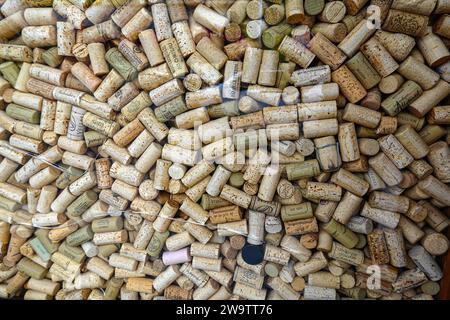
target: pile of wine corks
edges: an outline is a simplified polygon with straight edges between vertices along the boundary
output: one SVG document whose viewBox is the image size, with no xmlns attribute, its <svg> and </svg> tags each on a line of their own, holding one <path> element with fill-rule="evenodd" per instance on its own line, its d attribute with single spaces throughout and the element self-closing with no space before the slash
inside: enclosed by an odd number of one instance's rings
<svg viewBox="0 0 450 320">
<path fill-rule="evenodd" d="M 36 300 L 225 300 L 408 299 L 425 300 L 438 299 L 445 271 L 441 262 L 449 247 L 447 232 L 450 201 L 450 0 L 4 0 L 0 2 L 0 298 Z"/>
</svg>

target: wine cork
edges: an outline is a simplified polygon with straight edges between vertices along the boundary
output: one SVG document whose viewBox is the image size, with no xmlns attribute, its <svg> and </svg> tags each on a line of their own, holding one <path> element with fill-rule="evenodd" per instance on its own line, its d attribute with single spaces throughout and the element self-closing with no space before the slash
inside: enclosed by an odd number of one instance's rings
<svg viewBox="0 0 450 320">
<path fill-rule="evenodd" d="M 434 34 L 431 27 L 427 27 L 426 31 L 418 41 L 417 44 L 427 62 L 431 67 L 435 67 L 440 65 L 444 63 L 450 59 L 450 53 L 442 41 L 438 36 Z M 429 48 L 430 45 L 432 45 L 434 49 Z"/>
<path fill-rule="evenodd" d="M 445 143 L 440 141 L 435 143 L 429 147 L 430 151 L 427 158 L 429 162 L 434 169 L 434 175 L 440 180 L 444 182 L 448 182 L 449 178 L 449 169 L 446 163 L 445 159 L 448 152 L 448 148 Z"/>
<path fill-rule="evenodd" d="M 159 42 L 173 37 L 170 20 L 167 5 L 163 3 L 158 3 L 160 4 L 155 4 L 151 6 L 151 11 L 156 34 L 157 38 Z"/>
<path fill-rule="evenodd" d="M 358 141 L 357 141 L 355 128 L 353 123 L 346 123 L 339 126 L 338 138 L 340 147 L 340 154 L 342 158 L 342 161 L 347 162 L 358 160 L 360 156 L 360 153 L 358 145 Z"/>
<path fill-rule="evenodd" d="M 373 68 L 371 64 L 364 55 L 360 52 L 358 53 L 351 59 L 345 64 L 350 70 L 354 74 L 364 87 L 364 88 L 368 90 L 372 88 L 378 84 L 381 80 L 379 73 Z"/>
<path fill-rule="evenodd" d="M 196 48 L 198 53 L 200 53 L 216 70 L 221 70 L 225 64 L 227 62 L 228 58 L 224 52 L 213 43 L 211 39 L 205 37 L 200 40 L 197 44 Z"/>
<path fill-rule="evenodd" d="M 84 43 L 91 44 L 89 43 L 106 42 L 113 39 L 119 38 L 120 34 L 120 30 L 118 26 L 111 20 L 106 21 L 102 22 L 93 26 L 83 29 L 81 33 Z"/>
<path fill-rule="evenodd" d="M 410 205 L 409 201 L 406 197 L 393 195 L 387 193 L 375 191 L 376 192 L 372 192 L 369 198 L 369 203 L 371 207 L 390 211 L 403 213 L 407 212 Z"/>
<path fill-rule="evenodd" d="M 337 206 L 333 214 L 333 219 L 343 224 L 347 224 L 351 219 L 357 212 L 362 202 L 362 198 L 359 197 L 350 192 L 346 192 L 341 200 Z"/>
<path fill-rule="evenodd" d="M 204 58 L 197 52 L 193 53 L 186 62 L 186 63 L 191 69 L 201 77 L 204 82 L 210 85 L 214 85 L 218 83 L 222 79 L 222 75 Z"/>
<path fill-rule="evenodd" d="M 307 121 L 303 123 L 303 133 L 305 138 L 318 138 L 333 135 L 337 135 L 338 131 L 337 119 L 327 119 L 325 120 L 319 120 Z"/>
<path fill-rule="evenodd" d="M 385 155 L 387 155 L 390 160 L 400 169 L 402 169 L 409 165 L 414 159 L 411 155 L 393 135 L 389 135 L 382 138 L 378 139 L 379 144 L 381 149 Z"/>
<path fill-rule="evenodd" d="M 338 149 L 335 138 L 332 136 L 326 136 L 326 137 L 314 139 L 314 143 L 316 148 L 316 153 L 321 169 L 325 172 L 335 171 L 341 166 L 341 161 Z"/>
<path fill-rule="evenodd" d="M 316 286 L 322 288 L 330 288 L 339 289 L 341 286 L 341 278 L 338 276 L 336 276 L 331 273 L 325 271 L 322 271 L 318 272 L 312 273 L 308 275 L 308 285 Z"/>
<path fill-rule="evenodd" d="M 214 32 L 218 34 L 222 34 L 225 28 L 229 21 L 226 17 L 222 16 L 213 10 L 209 8 L 202 4 L 200 4 L 195 8 L 193 15 L 194 20 L 205 27 Z"/>
<path fill-rule="evenodd" d="M 387 243 L 385 239 L 384 232 L 381 230 L 377 229 L 372 232 L 368 234 L 368 243 L 371 254 L 372 260 L 374 263 L 381 264 L 389 263 L 390 257 L 387 247 Z"/>
<path fill-rule="evenodd" d="M 124 56 L 133 66 L 133 67 L 139 71 L 141 71 L 146 68 L 149 64 L 148 60 L 145 54 L 138 45 L 134 44 L 134 43 L 127 39 L 123 39 L 118 45 L 118 49 Z"/>
<path fill-rule="evenodd" d="M 364 259 L 364 255 L 362 251 L 355 249 L 350 249 L 336 242 L 333 242 L 332 249 L 328 254 L 331 258 L 347 263 L 351 265 L 357 266 L 363 263 Z"/>
<path fill-rule="evenodd" d="M 429 153 L 429 148 L 424 142 L 415 130 L 408 125 L 402 125 L 398 130 L 395 136 L 405 148 L 415 159 L 419 159 L 424 157 Z"/>
<path fill-rule="evenodd" d="M 368 41 L 361 47 L 361 51 L 369 61 L 379 74 L 383 77 L 385 77 L 393 73 L 399 66 L 393 58 L 380 42 L 375 38 L 373 38 Z"/>
<path fill-rule="evenodd" d="M 122 28 L 122 34 L 128 39 L 132 41 L 137 40 L 140 32 L 146 29 L 150 26 L 153 21 L 152 16 L 148 10 L 142 7 Z"/>
<path fill-rule="evenodd" d="M 428 17 L 406 12 L 397 10 L 391 9 L 388 14 L 384 23 L 383 28 L 386 31 L 403 33 L 414 37 L 418 36 L 422 36 L 426 31 L 427 26 L 428 22 Z M 398 23 L 401 19 L 402 23 Z"/>
<path fill-rule="evenodd" d="M 396 165 L 383 153 L 381 151 L 378 155 L 369 159 L 369 164 L 374 170 L 383 180 L 387 185 L 392 186 L 399 184 L 401 182 L 402 178 L 401 172 L 397 169 Z"/>
<path fill-rule="evenodd" d="M 431 175 L 426 178 L 420 181 L 418 185 L 419 188 L 424 192 L 435 199 L 445 204 L 449 202 L 446 198 L 446 196 L 448 192 L 449 191 L 447 186 L 439 180 L 433 176 L 432 177 Z"/>
<path fill-rule="evenodd" d="M 448 95 L 450 88 L 446 82 L 441 80 L 435 87 L 431 89 L 426 91 L 417 99 L 411 103 L 410 108 L 410 112 L 414 115 L 420 117 L 424 116 L 427 113 L 441 101 L 444 97 Z"/>
<path fill-rule="evenodd" d="M 336 1 L 332 1 L 329 3 L 325 4 L 319 18 L 321 21 L 329 23 L 337 23 L 341 21 L 344 17 L 347 11 L 347 7 L 345 6 L 347 5 L 342 2 Z"/>
<path fill-rule="evenodd" d="M 344 2 L 349 14 L 352 15 L 356 15 L 364 6 L 367 2 L 366 0 L 345 0 Z"/>
<path fill-rule="evenodd" d="M 408 251 L 408 254 L 417 266 L 426 274 L 429 279 L 433 281 L 437 281 L 441 279 L 443 275 L 441 270 L 439 266 L 431 255 L 420 245 L 416 245 Z"/>
<path fill-rule="evenodd" d="M 303 68 L 307 68 L 311 64 L 313 59 L 315 58 L 315 54 L 314 54 L 308 49 L 300 43 L 296 41 L 292 38 L 286 35 L 278 47 L 278 51 L 282 54 L 289 60 L 299 65 Z"/>
<path fill-rule="evenodd" d="M 378 87 L 382 93 L 389 94 L 396 92 L 401 86 L 405 81 L 405 80 L 401 75 L 397 73 L 394 73 L 382 79 L 381 80 L 379 84 Z"/>
<path fill-rule="evenodd" d="M 338 84 L 340 89 L 345 97 L 352 103 L 355 103 L 359 101 L 367 95 L 367 91 L 365 89 L 362 85 L 348 68 L 347 66 L 342 66 L 337 70 L 332 73 L 332 80 Z"/>
<path fill-rule="evenodd" d="M 338 47 L 340 49 L 348 56 L 346 57 L 351 57 L 355 55 L 360 47 L 370 38 L 370 36 L 374 34 L 376 30 L 373 28 L 369 27 L 370 23 L 365 19 L 364 19 L 356 25 L 339 44 Z"/>
<path fill-rule="evenodd" d="M 423 90 L 428 90 L 435 86 L 439 80 L 438 74 L 416 59 L 412 57 L 407 58 L 400 66 L 399 70 L 398 70 L 401 75 L 410 80 L 414 81 L 420 85 Z"/>
<path fill-rule="evenodd" d="M 359 149 L 361 154 L 368 156 L 372 156 L 376 155 L 379 151 L 380 148 L 378 142 L 374 139 L 364 138 L 360 138 L 359 140 L 358 138 L 358 143 Z"/>
<path fill-rule="evenodd" d="M 269 25 L 276 25 L 280 23 L 285 17 L 285 9 L 284 5 L 274 4 L 264 10 L 264 18 L 265 22 Z"/>
<path fill-rule="evenodd" d="M 22 29 L 22 40 L 24 44 L 31 48 L 38 47 L 48 47 L 57 45 L 56 28 L 54 25 L 48 25 L 46 26 L 28 26 Z"/>
<path fill-rule="evenodd" d="M 338 48 L 329 40 L 325 36 L 320 33 L 316 33 L 316 34 L 309 43 L 309 47 L 312 52 L 325 64 L 330 66 L 332 70 L 338 69 L 347 58 L 343 52 Z"/>
<path fill-rule="evenodd" d="M 399 223 L 400 215 L 397 213 L 385 210 L 373 208 L 371 207 L 366 203 L 363 208 L 361 212 L 361 216 L 368 218 L 378 223 L 390 228 L 394 229 Z"/>
<path fill-rule="evenodd" d="M 153 67 L 158 65 L 164 62 L 164 57 L 160 47 L 157 40 L 155 31 L 151 29 L 147 29 L 139 33 L 139 39 L 151 66 Z"/>
<path fill-rule="evenodd" d="M 349 229 L 348 229 L 343 225 L 333 219 L 332 219 L 327 223 L 323 225 L 322 224 L 322 228 L 329 233 L 332 237 L 338 241 L 346 247 L 350 249 L 354 248 L 359 240 L 355 233 Z"/>
<path fill-rule="evenodd" d="M 110 63 L 117 72 L 126 80 L 131 81 L 137 77 L 137 71 L 130 62 L 128 62 L 122 54 L 117 48 L 111 48 L 106 52 L 105 57 L 106 61 Z"/>
</svg>

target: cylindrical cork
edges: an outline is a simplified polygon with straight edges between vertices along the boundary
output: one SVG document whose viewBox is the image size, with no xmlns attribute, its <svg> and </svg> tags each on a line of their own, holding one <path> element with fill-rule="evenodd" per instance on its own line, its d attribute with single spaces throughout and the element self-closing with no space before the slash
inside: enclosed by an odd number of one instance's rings
<svg viewBox="0 0 450 320">
<path fill-rule="evenodd" d="M 278 49 L 278 51 L 291 61 L 299 65 L 303 68 L 307 68 L 311 64 L 315 57 L 315 55 L 308 49 L 300 43 L 296 41 L 292 38 L 288 36 L 285 36 Z"/>
<path fill-rule="evenodd" d="M 368 202 L 371 206 L 371 207 L 390 211 L 403 213 L 407 212 L 410 205 L 409 201 L 406 197 L 402 196 L 393 195 L 383 192 L 373 191 L 370 196 Z"/>
<path fill-rule="evenodd" d="M 434 107 L 437 106 L 440 101 L 450 94 L 450 85 L 446 81 L 440 80 L 437 85 L 433 88 L 424 92 L 420 97 L 411 103 L 409 109 L 412 114 L 418 117 L 423 117 L 427 113 Z"/>
<path fill-rule="evenodd" d="M 381 149 L 396 166 L 400 169 L 404 168 L 414 161 L 414 159 L 411 155 L 393 135 L 389 135 L 382 138 L 378 139 L 379 144 Z"/>
<path fill-rule="evenodd" d="M 403 177 L 401 173 L 395 164 L 381 151 L 378 155 L 369 159 L 369 164 L 374 170 L 383 180 L 387 185 L 392 186 L 398 185 L 402 181 Z"/>
<path fill-rule="evenodd" d="M 232 99 L 238 99 L 240 94 L 240 85 L 242 69 L 242 62 L 228 61 L 225 66 L 224 77 L 224 82 L 222 92 L 223 98 Z"/>
<path fill-rule="evenodd" d="M 375 86 L 381 81 L 381 77 L 364 55 L 360 51 L 351 59 L 345 64 L 350 70 L 358 79 L 364 87 L 368 90 Z"/>
<path fill-rule="evenodd" d="M 423 55 L 429 66 L 434 67 L 438 66 L 446 62 L 450 59 L 450 53 L 449 51 L 440 37 L 433 33 L 432 27 L 427 27 L 425 34 L 421 37 L 419 39 L 417 43 L 418 47 Z"/>
<path fill-rule="evenodd" d="M 333 219 L 343 224 L 347 224 L 349 221 L 358 211 L 362 202 L 362 198 L 359 197 L 350 192 L 347 191 L 344 195 L 333 214 Z"/>
<path fill-rule="evenodd" d="M 345 54 L 323 35 L 321 33 L 317 33 L 314 37 L 309 43 L 310 50 L 325 64 L 330 66 L 332 70 L 338 69 L 344 62 L 347 58 Z"/>
<path fill-rule="evenodd" d="M 180 21 L 173 23 L 172 28 L 173 33 L 178 43 L 180 49 L 184 57 L 187 57 L 196 51 L 196 46 L 190 30 L 188 21 Z"/>
<path fill-rule="evenodd" d="M 219 14 L 215 11 L 200 3 L 196 8 L 193 13 L 193 19 L 200 24 L 204 26 L 210 30 L 218 34 L 222 34 L 226 26 L 230 22 L 227 18 Z"/>
<path fill-rule="evenodd" d="M 390 259 L 389 250 L 388 252 L 387 244 L 384 233 L 381 229 L 376 229 L 367 235 L 368 244 L 373 262 L 377 264 L 385 264 L 389 263 Z"/>
<path fill-rule="evenodd" d="M 428 177 L 422 180 L 418 183 L 418 187 L 424 192 L 428 195 L 445 205 L 449 205 L 450 201 L 448 197 L 450 190 L 450 188 L 445 184 L 430 174 Z"/>
<path fill-rule="evenodd" d="M 399 223 L 399 219 L 401 218 L 400 214 L 393 212 L 385 210 L 373 208 L 368 205 L 366 202 L 361 212 L 361 216 L 368 218 L 378 223 L 390 228 L 396 228 Z"/>
<path fill-rule="evenodd" d="M 360 82 L 350 70 L 347 66 L 344 65 L 337 70 L 332 73 L 332 81 L 337 83 L 342 93 L 351 103 L 355 103 L 359 101 L 364 98 L 367 94 L 367 92 Z"/>
<path fill-rule="evenodd" d="M 403 33 L 415 37 L 425 35 L 429 18 L 426 16 L 419 15 L 402 11 L 391 9 L 388 14 L 385 21 L 383 26 L 383 30 L 399 33 Z"/>
<path fill-rule="evenodd" d="M 357 140 L 355 127 L 353 123 L 344 123 L 339 126 L 338 139 L 339 140 L 340 152 L 341 157 L 343 162 L 349 162 L 357 160 L 360 158 L 360 154 Z"/>
<path fill-rule="evenodd" d="M 429 149 L 430 151 L 427 158 L 434 170 L 434 175 L 440 180 L 447 184 L 450 179 L 450 168 L 448 164 L 447 160 L 446 160 L 449 154 L 449 148 L 447 144 L 443 141 L 439 141 L 431 145 Z"/>
<path fill-rule="evenodd" d="M 127 22 L 125 26 L 122 27 L 122 34 L 127 38 L 132 41 L 136 41 L 138 38 L 140 32 L 146 29 L 150 26 L 153 21 L 151 14 L 146 8 L 142 8 Z"/>
<path fill-rule="evenodd" d="M 274 86 L 276 82 L 276 78 L 277 74 L 279 59 L 279 55 L 278 51 L 270 50 L 264 50 L 262 56 L 261 64 L 259 71 L 258 84 L 268 86 Z"/>
<path fill-rule="evenodd" d="M 371 35 L 375 33 L 376 29 L 372 27 L 371 22 L 370 24 L 368 20 L 364 19 L 356 25 L 347 35 L 340 43 L 338 46 L 347 56 L 347 57 L 351 57 L 355 55 L 361 46 L 365 42 L 369 39 Z"/>
<path fill-rule="evenodd" d="M 416 160 L 425 157 L 428 153 L 430 149 L 426 143 L 422 139 L 419 135 L 411 126 L 407 125 L 403 125 L 396 132 L 395 136 L 398 140 L 404 147 Z"/>
<path fill-rule="evenodd" d="M 73 56 L 72 49 L 76 41 L 76 34 L 75 30 L 73 26 L 70 22 L 66 22 L 58 21 L 56 24 L 56 32 L 57 40 L 58 54 L 64 56 Z"/>
<path fill-rule="evenodd" d="M 156 34 L 157 38 L 159 42 L 173 37 L 169 15 L 166 3 L 159 3 L 151 6 L 151 11 Z"/>
<path fill-rule="evenodd" d="M 437 84 L 439 80 L 439 75 L 427 66 L 416 59 L 410 55 L 399 67 L 398 72 L 403 76 L 409 80 L 415 81 L 417 83 L 421 86 L 423 90 L 429 90 Z"/>
<path fill-rule="evenodd" d="M 437 281 L 441 279 L 443 275 L 441 269 L 437 263 L 434 259 L 425 249 L 425 248 L 419 245 L 416 245 L 407 252 L 409 256 L 419 268 L 426 274 L 429 279 L 433 281 Z"/>
<path fill-rule="evenodd" d="M 133 66 L 133 67 L 139 71 L 141 71 L 146 68 L 150 64 L 145 54 L 138 45 L 134 43 L 127 39 L 124 39 L 119 43 L 118 48 L 122 54 Z"/>
<path fill-rule="evenodd" d="M 355 247 L 359 241 L 357 236 L 354 232 L 347 228 L 342 224 L 333 219 L 332 219 L 327 223 L 323 225 L 322 224 L 322 228 L 329 233 L 332 237 L 338 241 L 346 247 L 350 249 Z"/>
<path fill-rule="evenodd" d="M 344 2 L 334 1 L 329 2 L 331 3 L 327 3 L 323 6 L 323 10 L 320 13 L 319 17 L 320 21 L 326 22 L 329 23 L 335 23 L 333 24 L 340 22 L 344 17 L 347 11 L 346 6 Z"/>
<path fill-rule="evenodd" d="M 423 92 L 421 88 L 416 82 L 409 80 L 403 84 L 401 88 L 384 100 L 381 104 L 382 108 L 390 115 L 393 116 L 397 114 L 407 107 L 420 96 Z"/>
<path fill-rule="evenodd" d="M 321 169 L 326 172 L 330 172 L 338 170 L 341 165 L 341 160 L 338 147 L 334 136 L 326 136 L 326 137 L 314 139 L 314 142 L 316 150 L 316 156 L 319 162 Z"/>
<path fill-rule="evenodd" d="M 314 34 L 321 33 L 334 43 L 338 43 L 342 41 L 346 36 L 348 32 L 348 30 L 345 24 L 343 23 L 327 23 L 317 22 L 311 29 L 311 30 Z"/>
<path fill-rule="evenodd" d="M 164 62 L 164 57 L 159 46 L 154 29 L 148 29 L 139 33 L 139 39 L 151 66 L 155 66 L 160 64 Z"/>
<path fill-rule="evenodd" d="M 185 76 L 188 72 L 185 62 L 184 63 L 183 55 L 181 51 L 175 38 L 171 38 L 166 40 L 165 40 L 160 43 L 161 50 L 174 77 L 181 77 Z"/>
<path fill-rule="evenodd" d="M 361 51 L 369 61 L 372 65 L 382 77 L 386 77 L 394 72 L 399 66 L 394 59 L 384 47 L 376 38 L 373 38 L 368 41 L 361 47 Z"/>
<path fill-rule="evenodd" d="M 274 4 L 270 6 L 264 11 L 264 21 L 269 25 L 276 25 L 280 23 L 285 17 L 285 9 L 284 5 L 276 4 Z"/>
</svg>

